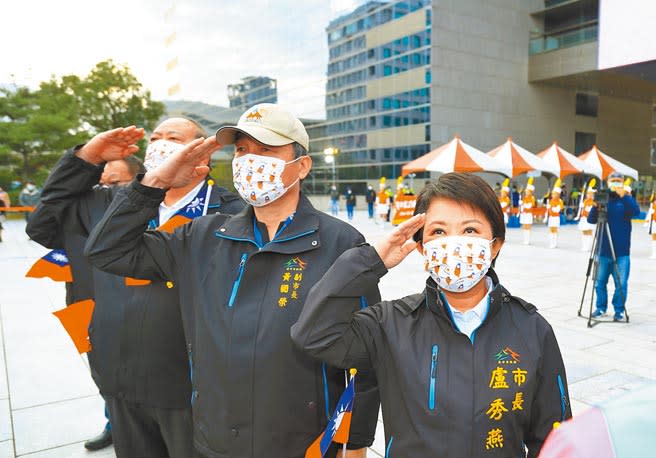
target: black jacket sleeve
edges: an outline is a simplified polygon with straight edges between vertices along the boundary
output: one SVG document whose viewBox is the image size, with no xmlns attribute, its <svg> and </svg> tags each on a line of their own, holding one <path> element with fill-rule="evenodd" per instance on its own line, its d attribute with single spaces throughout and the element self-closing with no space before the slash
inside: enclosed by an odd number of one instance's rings
<svg viewBox="0 0 656 458">
<path fill-rule="evenodd" d="M 381 306 L 377 304 L 352 313 L 363 292 L 376 286 L 379 280 L 387 271 L 382 261 L 372 246 L 360 246 L 344 252 L 310 292 L 297 323 L 292 328 L 292 339 L 298 347 L 314 357 L 335 366 L 343 368 L 364 366 L 375 367 L 376 349 L 375 343 L 380 333 Z"/>
<path fill-rule="evenodd" d="M 149 220 L 157 216 L 160 203 L 164 200 L 165 190 L 143 186 L 136 180 L 131 184 L 119 190 L 103 217 L 91 232 L 85 247 L 85 254 L 93 265 L 102 270 L 113 274 L 148 280 L 163 281 L 174 278 L 176 262 L 172 247 L 178 242 L 182 243 L 181 233 L 189 229 L 189 224 L 171 234 L 160 231 L 147 231 Z"/>
<path fill-rule="evenodd" d="M 551 327 L 547 323 L 548 329 L 543 339 L 542 348 L 542 359 L 539 371 L 539 381 L 532 405 L 529 432 L 526 443 L 528 450 L 527 458 L 533 458 L 537 457 L 543 444 L 553 427 L 555 422 L 561 422 L 572 417 L 567 381 L 564 365 L 557 341 Z"/>
<path fill-rule="evenodd" d="M 64 218 L 77 218 L 79 213 L 76 208 L 68 208 L 80 206 L 93 188 L 98 183 L 105 164 L 95 166 L 75 156 L 75 149 L 67 151 L 53 169 L 46 182 L 42 192 L 40 202 L 30 217 L 25 232 L 34 240 L 45 247 L 53 249 L 64 249 Z M 66 221 L 70 224 L 66 227 L 71 227 L 71 221 Z"/>
<path fill-rule="evenodd" d="M 379 333 L 377 314 L 380 298 L 378 290 L 378 281 L 387 271 L 373 248 L 368 246 L 360 246 L 344 252 L 335 262 L 320 281 L 312 288 L 297 323 L 292 326 L 291 335 L 296 345 L 311 355 L 333 366 L 346 369 L 353 367 L 358 369 L 356 380 L 356 394 L 348 448 L 355 449 L 370 446 L 374 439 L 380 401 L 375 375 L 368 351 L 368 346 L 373 342 L 372 333 Z M 375 305 L 363 307 L 363 300 Z"/>
</svg>

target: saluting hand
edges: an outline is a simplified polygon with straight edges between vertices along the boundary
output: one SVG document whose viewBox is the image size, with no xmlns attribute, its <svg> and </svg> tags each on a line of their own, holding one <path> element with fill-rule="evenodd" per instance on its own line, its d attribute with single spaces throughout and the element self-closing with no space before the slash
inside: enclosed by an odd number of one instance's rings
<svg viewBox="0 0 656 458">
<path fill-rule="evenodd" d="M 206 175 L 209 171 L 208 163 L 212 153 L 222 146 L 217 143 L 215 136 L 206 139 L 200 138 L 193 141 L 187 145 L 181 150 L 173 154 L 168 158 L 157 168 L 146 173 L 141 183 L 146 186 L 155 187 L 163 189 L 183 187 L 191 183 L 197 178 Z"/>
<path fill-rule="evenodd" d="M 411 239 L 415 233 L 424 226 L 425 220 L 425 214 L 418 214 L 399 225 L 393 232 L 382 239 L 374 246 L 378 254 L 383 261 L 386 268 L 389 269 L 396 266 L 412 252 L 416 247 L 418 243 Z"/>
<path fill-rule="evenodd" d="M 144 135 L 144 129 L 133 126 L 122 128 L 118 128 L 100 133 L 95 136 L 75 154 L 80 158 L 95 165 L 110 161 L 122 159 L 137 152 L 139 148 L 136 144 Z"/>
</svg>

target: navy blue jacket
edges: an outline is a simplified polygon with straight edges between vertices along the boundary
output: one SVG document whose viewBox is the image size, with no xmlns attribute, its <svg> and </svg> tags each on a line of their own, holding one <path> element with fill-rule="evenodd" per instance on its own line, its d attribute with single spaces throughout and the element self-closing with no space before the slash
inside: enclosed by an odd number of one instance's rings
<svg viewBox="0 0 656 458">
<path fill-rule="evenodd" d="M 609 196 L 608 209 L 608 222 L 615 252 L 616 257 L 627 256 L 630 254 L 631 234 L 632 227 L 631 220 L 639 215 L 640 209 L 636 201 L 631 195 L 627 194 L 621 199 L 618 194 L 611 192 Z M 611 251 L 605 230 L 602 236 L 601 256 L 612 257 Z M 588 223 L 597 224 L 598 214 L 598 207 L 593 207 L 588 217 Z"/>
</svg>

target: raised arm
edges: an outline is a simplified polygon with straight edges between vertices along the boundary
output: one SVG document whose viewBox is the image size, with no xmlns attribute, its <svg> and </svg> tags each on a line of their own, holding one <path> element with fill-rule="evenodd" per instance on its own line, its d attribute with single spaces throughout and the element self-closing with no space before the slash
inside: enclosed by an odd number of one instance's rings
<svg viewBox="0 0 656 458">
<path fill-rule="evenodd" d="M 64 218 L 79 218 L 84 227 L 84 219 L 79 210 L 93 188 L 99 181 L 105 162 L 121 158 L 134 153 L 139 149 L 135 144 L 143 135 L 143 129 L 132 127 L 120 128 L 98 134 L 82 147 L 75 148 L 64 154 L 52 171 L 42 191 L 40 202 L 30 218 L 26 228 L 27 234 L 34 240 L 47 248 L 64 248 Z"/>
<path fill-rule="evenodd" d="M 95 227 L 90 235 L 85 248 L 85 253 L 93 265 L 102 270 L 115 274 L 150 280 L 168 280 L 174 278 L 175 266 L 175 248 L 181 246 L 190 226 L 186 226 L 172 234 L 156 231 L 146 231 L 150 220 L 158 215 L 158 210 L 168 188 L 185 186 L 199 176 L 207 173 L 207 163 L 208 158 L 217 146 L 216 141 L 213 137 L 206 140 L 196 139 L 180 151 L 172 155 L 160 166 L 144 175 L 142 179 L 119 191 L 100 222 Z"/>
<path fill-rule="evenodd" d="M 388 236 L 379 242 L 375 248 L 366 245 L 350 249 L 341 255 L 320 281 L 313 288 L 309 294 L 298 321 L 292 328 L 291 335 L 296 345 L 309 354 L 334 366 L 345 368 L 362 365 L 374 365 L 376 358 L 376 343 L 383 311 L 379 304 L 354 312 L 363 293 L 377 286 L 379 280 L 388 270 L 402 261 L 415 248 L 416 243 L 409 240 L 419 227 L 423 226 L 424 215 L 418 215 L 403 223 Z"/>
</svg>

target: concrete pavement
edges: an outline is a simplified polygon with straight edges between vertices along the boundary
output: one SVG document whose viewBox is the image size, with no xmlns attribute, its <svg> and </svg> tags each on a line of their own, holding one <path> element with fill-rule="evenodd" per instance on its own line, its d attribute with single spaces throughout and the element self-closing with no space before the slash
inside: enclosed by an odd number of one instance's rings
<svg viewBox="0 0 656 458">
<path fill-rule="evenodd" d="M 64 305 L 64 287 L 47 279 L 27 279 L 23 276 L 31 264 L 48 251 L 26 238 L 23 221 L 9 221 L 5 226 L 4 242 L 0 244 L 0 338 L 0 458 L 17 456 L 39 458 L 115 457 L 112 449 L 89 453 L 84 450 L 83 441 L 99 433 L 104 424 L 102 401 L 91 379 L 85 357 L 78 355 L 58 321 L 51 313 Z M 632 320 L 627 324 L 609 323 L 587 328 L 585 320 L 577 316 L 586 270 L 588 255 L 579 251 L 580 239 L 574 226 L 562 227 L 559 248 L 547 250 L 547 232 L 544 226 L 535 226 L 532 246 L 521 246 L 521 232 L 516 229 L 510 229 L 496 269 L 503 284 L 514 294 L 534 303 L 553 326 L 565 359 L 574 414 L 579 413 L 590 405 L 632 389 L 647 380 L 656 381 L 656 262 L 649 259 L 649 239 L 642 225 L 634 225 L 632 263 L 627 309 Z M 426 277 L 420 255 L 414 252 L 399 266 L 388 273 L 380 285 L 383 298 L 390 299 L 421 291 Z M 373 243 L 392 227 L 375 225 L 363 212 L 356 212 L 354 224 Z M 383 424 L 380 420 L 375 443 L 369 456 L 384 456 Z"/>
</svg>

